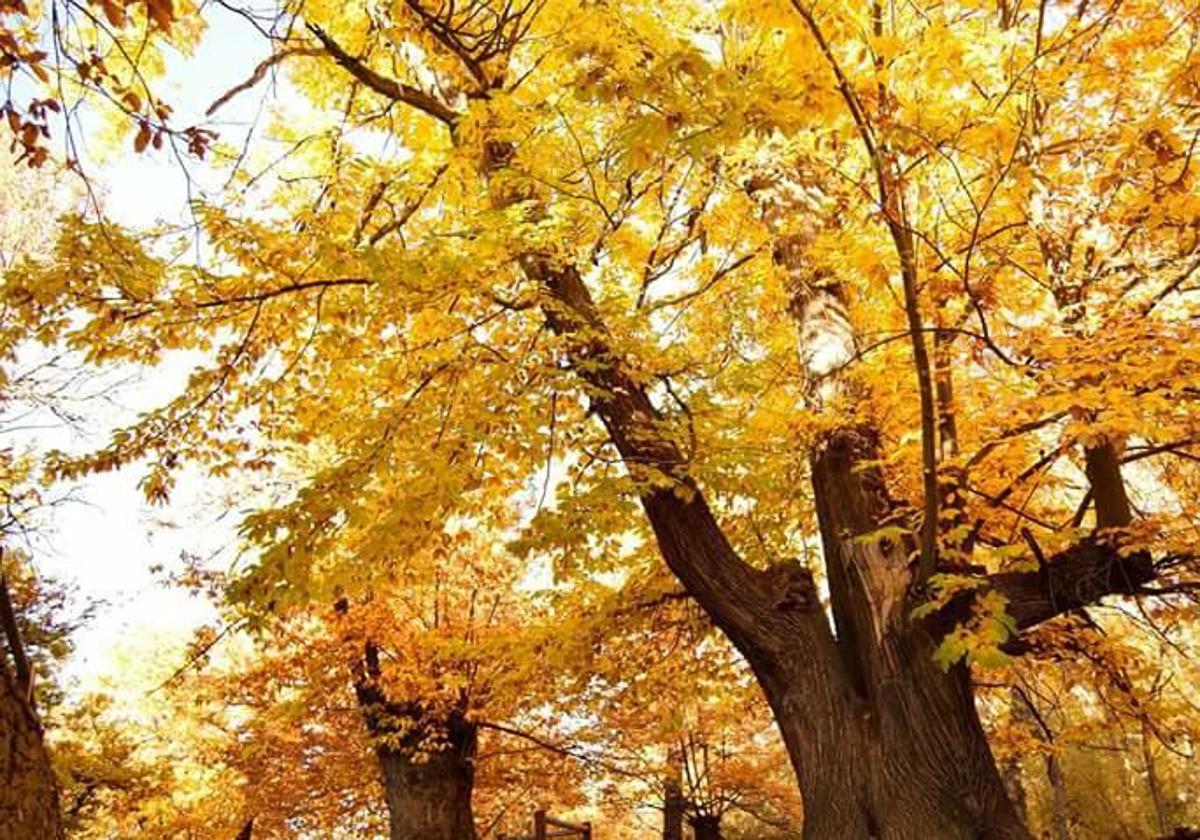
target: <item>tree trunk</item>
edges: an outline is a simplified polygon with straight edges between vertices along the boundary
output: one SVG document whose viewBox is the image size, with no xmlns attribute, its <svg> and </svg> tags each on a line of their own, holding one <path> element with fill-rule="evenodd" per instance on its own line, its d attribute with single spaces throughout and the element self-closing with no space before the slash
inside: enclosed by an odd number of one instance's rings
<svg viewBox="0 0 1200 840">
<path fill-rule="evenodd" d="M 1143 721 L 1140 740 L 1143 760 L 1155 818 L 1156 828 L 1160 834 L 1167 835 L 1170 831 L 1171 821 L 1158 772 L 1157 766 L 1153 752 L 1152 733 L 1148 724 Z"/>
<path fill-rule="evenodd" d="M 403 747 L 393 749 L 384 742 L 376 750 L 381 769 L 389 813 L 390 836 L 392 840 L 472 840 L 476 837 L 472 807 L 474 772 L 473 762 L 477 745 L 477 731 L 474 725 L 457 718 L 447 724 L 447 743 L 442 750 L 421 756 Z"/>
<path fill-rule="evenodd" d="M 1070 840 L 1070 823 L 1065 781 L 1060 761 L 1056 752 L 1052 750 L 1047 754 L 1045 761 L 1047 776 L 1051 791 L 1051 834 L 1052 840 Z"/>
<path fill-rule="evenodd" d="M 721 825 L 721 819 L 719 815 L 703 815 L 692 818 L 691 823 L 693 830 L 694 840 L 722 840 Z"/>
<path fill-rule="evenodd" d="M 388 698 L 379 685 L 381 673 L 378 647 L 367 641 L 362 659 L 351 664 L 355 693 L 368 730 L 374 741 L 388 810 L 390 840 L 473 840 L 476 836 L 472 805 L 475 760 L 478 744 L 478 725 L 467 720 L 463 709 L 432 712 L 416 702 L 398 702 Z M 343 599 L 334 608 L 343 614 L 348 607 Z"/>
<path fill-rule="evenodd" d="M 869 780 L 875 831 L 882 837 L 1021 838 L 1029 837 L 1008 797 L 977 715 L 968 672 L 961 665 L 944 672 L 933 660 L 938 640 L 922 623 L 911 618 L 910 573 L 911 541 L 902 537 L 880 538 L 879 529 L 898 520 L 896 505 L 888 498 L 879 469 L 861 465 L 880 460 L 879 444 L 871 428 L 863 427 L 835 431 L 818 450 L 812 462 L 813 484 L 836 628 L 847 671 L 864 700 L 866 737 L 876 748 Z"/>
<path fill-rule="evenodd" d="M 1003 762 L 1000 771 L 1005 783 L 1008 794 L 1018 818 L 1024 823 L 1028 824 L 1028 804 L 1023 775 L 1023 762 L 1020 754 L 1013 754 Z"/>
<path fill-rule="evenodd" d="M 664 801 L 662 835 L 662 840 L 683 840 L 683 827 L 685 811 L 685 802 L 679 782 L 674 779 L 668 779 L 664 785 Z"/>
<path fill-rule="evenodd" d="M 1015 752 L 1004 762 L 1001 772 L 1015 809 L 1023 822 L 1028 822 L 1028 799 L 1024 777 L 1024 755 L 1020 752 Z M 1025 731 L 1034 731 L 1037 722 L 1018 686 L 1012 686 L 1009 691 L 1010 699 L 1010 726 Z"/>
<path fill-rule="evenodd" d="M 859 462 L 878 458 L 877 442 L 868 429 L 846 429 L 832 435 L 813 460 L 813 478 L 837 637 L 827 621 L 810 571 L 794 563 L 781 563 L 764 572 L 749 567 L 733 550 L 673 442 L 655 431 L 658 413 L 641 386 L 608 352 L 607 332 L 577 271 L 529 258 L 524 269 L 560 302 L 546 314 L 553 330 L 575 340 L 569 350 L 577 368 L 597 390 L 593 402 L 635 479 L 648 469 L 673 478 L 677 486 L 645 490 L 641 500 L 667 565 L 748 660 L 773 710 L 798 777 L 805 809 L 806 838 L 1028 838 L 1006 794 L 976 714 L 968 676 L 962 667 L 943 673 L 933 661 L 936 639 L 924 626 L 910 619 L 908 546 L 863 538 L 897 517 L 877 469 L 859 470 Z"/>
<path fill-rule="evenodd" d="M 56 781 L 44 743 L 41 726 L 26 699 L 19 694 L 7 664 L 0 661 L 0 840 L 60 840 L 63 836 Z"/>
<path fill-rule="evenodd" d="M 978 719 L 968 673 L 961 665 L 944 672 L 932 661 L 941 635 L 970 614 L 973 595 L 961 596 L 925 623 L 912 618 L 912 609 L 924 601 L 909 563 L 911 540 L 883 540 L 869 536 L 892 523 L 907 535 L 913 528 L 886 496 L 878 464 L 881 452 L 870 427 L 838 428 L 813 452 L 812 469 L 836 638 L 824 613 L 810 569 L 784 561 L 764 571 L 748 566 L 731 546 L 674 441 L 661 433 L 661 416 L 638 379 L 611 350 L 611 338 L 576 267 L 531 254 L 521 259 L 525 274 L 547 291 L 546 318 L 552 330 L 564 338 L 572 366 L 593 391 L 591 402 L 633 478 L 646 484 L 640 499 L 668 567 L 748 661 L 774 713 L 798 778 L 806 815 L 805 838 L 1029 838 L 1008 797 Z M 1112 542 L 1087 538 L 1056 555 L 1038 571 L 992 574 L 985 584 L 1006 599 L 1009 613 L 1022 630 L 1115 593 L 1133 593 L 1154 574 L 1146 554 L 1124 557 Z"/>
</svg>

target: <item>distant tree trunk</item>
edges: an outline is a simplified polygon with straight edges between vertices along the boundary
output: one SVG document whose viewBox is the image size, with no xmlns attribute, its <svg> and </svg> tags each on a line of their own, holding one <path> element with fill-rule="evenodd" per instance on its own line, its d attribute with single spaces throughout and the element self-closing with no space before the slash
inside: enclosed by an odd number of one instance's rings
<svg viewBox="0 0 1200 840">
<path fill-rule="evenodd" d="M 57 784 L 44 739 L 43 731 L 34 706 L 32 689 L 33 677 L 5 577 L 0 569 L 0 636 L 6 645 L 0 651 L 0 840 L 59 840 L 63 835 Z M 9 667 L 7 656 L 12 656 L 13 668 Z M 4 556 L 0 548 L 0 562 Z"/>
<path fill-rule="evenodd" d="M 1022 822 L 1028 822 L 1028 802 L 1025 784 L 1023 755 L 1019 752 L 1015 752 L 1004 761 L 1001 771 L 1011 800 Z M 1028 732 L 1033 731 L 1036 724 L 1033 714 L 1027 705 L 1025 697 L 1017 686 L 1012 686 L 1009 691 L 1010 699 L 1010 726 Z"/>
<path fill-rule="evenodd" d="M 1028 824 L 1028 805 L 1023 776 L 1023 767 L 1020 754 L 1015 754 L 1008 757 L 1003 763 L 1000 769 L 1011 801 L 1019 819 L 1024 823 Z"/>
<path fill-rule="evenodd" d="M 1013 707 L 1014 724 L 1028 727 L 1045 748 L 1044 765 L 1050 790 L 1050 829 L 1047 836 L 1052 840 L 1070 840 L 1070 822 L 1065 780 L 1055 741 L 1054 733 L 1028 693 L 1021 686 L 1013 685 L 1010 690 Z"/>
<path fill-rule="evenodd" d="M 675 779 L 668 779 L 664 784 L 664 796 L 662 840 L 683 840 L 683 828 L 686 805 L 679 782 Z"/>
<path fill-rule="evenodd" d="M 1149 725 L 1143 723 L 1141 734 L 1141 747 L 1148 785 L 1154 810 L 1157 831 L 1166 836 L 1171 831 L 1171 822 L 1158 771 L 1152 748 L 1152 735 Z"/>
<path fill-rule="evenodd" d="M 0 661 L 0 840 L 59 840 L 63 837 L 57 786 L 39 721 L 26 699 L 19 693 L 8 665 Z"/>
<path fill-rule="evenodd" d="M 694 817 L 690 820 L 693 830 L 694 836 L 694 840 L 722 840 L 721 825 L 721 817 L 718 815 L 702 815 Z"/>
<path fill-rule="evenodd" d="M 1051 790 L 1051 840 L 1070 840 L 1070 821 L 1065 780 L 1060 761 L 1056 752 L 1052 751 L 1046 755 L 1045 761 L 1047 776 Z"/>
<path fill-rule="evenodd" d="M 475 726 L 457 717 L 446 724 L 447 744 L 443 749 L 428 755 L 417 755 L 403 747 L 396 749 L 380 745 L 377 750 L 390 817 L 390 837 L 394 840 L 473 840 L 475 836 L 472 801 L 477 733 Z"/>
<path fill-rule="evenodd" d="M 353 665 L 355 692 L 369 732 L 374 740 L 389 816 L 390 840 L 474 840 L 476 836 L 472 804 L 475 759 L 478 745 L 478 726 L 467 720 L 461 708 L 445 713 L 431 714 L 418 703 L 393 701 L 379 687 L 380 667 L 378 649 L 369 641 L 365 646 L 363 660 Z M 345 602 L 339 602 L 338 611 L 346 610 Z"/>
</svg>

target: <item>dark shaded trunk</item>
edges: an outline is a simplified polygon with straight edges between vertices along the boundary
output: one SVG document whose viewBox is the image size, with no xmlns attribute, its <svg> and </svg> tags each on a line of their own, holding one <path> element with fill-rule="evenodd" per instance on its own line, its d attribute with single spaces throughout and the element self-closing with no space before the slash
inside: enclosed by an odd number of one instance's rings
<svg viewBox="0 0 1200 840">
<path fill-rule="evenodd" d="M 1120 457 L 1115 445 L 1108 440 L 1099 445 L 1085 449 L 1085 469 L 1093 499 L 1097 527 L 1127 527 L 1132 521 L 1132 511 L 1121 472 Z"/>
<path fill-rule="evenodd" d="M 446 744 L 441 750 L 423 756 L 403 747 L 391 748 L 385 740 L 376 750 L 382 774 L 389 814 L 390 836 L 393 840 L 472 840 L 476 837 L 472 807 L 474 768 L 473 764 L 477 745 L 477 731 L 474 725 L 456 717 L 446 727 Z"/>
<path fill-rule="evenodd" d="M 0 637 L 4 643 L 0 651 L 0 840 L 57 840 L 64 836 L 57 785 L 34 700 L 32 667 L 26 651 L 6 578 L 0 565 Z M 5 560 L 0 548 L 0 564 Z M 9 656 L 14 664 L 10 670 Z"/>
<path fill-rule="evenodd" d="M 721 840 L 722 836 L 721 829 L 721 819 L 719 815 L 703 815 L 694 817 L 690 820 L 693 830 L 694 840 Z"/>
<path fill-rule="evenodd" d="M 762 573 L 740 564 L 709 510 L 695 494 L 686 499 L 667 490 L 647 494 L 642 501 L 669 566 L 695 597 L 710 604 L 709 614 L 747 659 L 771 707 L 798 778 L 805 811 L 806 837 L 867 838 L 870 810 L 862 770 L 870 763 L 867 755 L 871 747 L 860 724 L 865 710 L 846 678 L 837 643 L 825 617 L 811 572 L 795 563 L 783 563 Z"/>
<path fill-rule="evenodd" d="M 25 697 L 20 695 L 8 665 L 0 661 L 0 840 L 60 840 L 63 836 L 57 786 L 39 721 Z"/>
<path fill-rule="evenodd" d="M 668 779 L 664 785 L 664 799 L 662 840 L 683 840 L 683 828 L 686 805 L 679 782 L 674 779 Z"/>
</svg>

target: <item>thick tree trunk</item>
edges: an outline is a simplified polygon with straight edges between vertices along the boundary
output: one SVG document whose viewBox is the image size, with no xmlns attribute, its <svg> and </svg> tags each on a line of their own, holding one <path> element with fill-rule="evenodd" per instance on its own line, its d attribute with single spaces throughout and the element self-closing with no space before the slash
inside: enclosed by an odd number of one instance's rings
<svg viewBox="0 0 1200 840">
<path fill-rule="evenodd" d="M 933 660 L 938 638 L 911 617 L 913 604 L 909 595 L 911 544 L 907 539 L 881 538 L 878 530 L 897 519 L 896 506 L 888 499 L 879 470 L 861 465 L 879 460 L 878 442 L 870 428 L 841 429 L 829 437 L 813 459 L 813 485 L 839 644 L 852 680 L 864 698 L 866 736 L 876 747 L 869 778 L 875 832 L 881 837 L 1024 838 L 1028 835 L 1009 799 L 977 716 L 968 673 L 962 666 L 943 672 Z"/>
<path fill-rule="evenodd" d="M 633 477 L 650 485 L 640 498 L 667 565 L 749 662 L 773 710 L 798 778 L 806 814 L 805 838 L 1029 838 L 1006 793 L 978 719 L 967 672 L 962 666 L 943 673 L 932 659 L 942 634 L 970 612 L 971 598 L 959 599 L 926 624 L 910 615 L 922 597 L 914 594 L 909 546 L 868 537 L 891 523 L 910 533 L 912 527 L 886 497 L 878 468 L 860 469 L 862 463 L 879 462 L 878 444 L 870 428 L 846 428 L 833 432 L 813 457 L 814 494 L 822 533 L 836 636 L 827 621 L 809 570 L 785 561 L 764 572 L 749 567 L 729 544 L 675 442 L 661 434 L 660 415 L 637 378 L 611 352 L 609 335 L 576 268 L 531 255 L 521 261 L 526 274 L 548 292 L 547 321 L 565 339 L 573 365 L 593 390 L 593 404 Z M 1055 556 L 1040 570 L 991 575 L 987 585 L 1006 597 L 1011 614 L 1022 630 L 1108 595 L 1131 592 L 1154 575 L 1146 556 L 1123 557 L 1113 543 L 1087 539 Z"/>
<path fill-rule="evenodd" d="M 547 313 L 553 330 L 576 339 L 570 354 L 597 392 L 594 403 L 635 478 L 648 467 L 675 479 L 676 487 L 646 490 L 641 499 L 666 563 L 748 660 L 773 710 L 798 777 L 804 805 L 806 838 L 1028 838 L 1007 797 L 976 714 L 967 673 L 961 667 L 944 674 L 933 661 L 936 639 L 910 617 L 908 547 L 864 538 L 896 517 L 877 470 L 859 470 L 859 462 L 879 457 L 873 435 L 858 428 L 834 434 L 813 460 L 814 484 L 838 637 L 827 622 L 810 570 L 788 562 L 759 573 L 745 564 L 729 544 L 673 443 L 653 431 L 658 413 L 639 384 L 608 353 L 606 331 L 576 270 L 530 259 L 525 270 L 560 302 Z"/>
<path fill-rule="evenodd" d="M 394 840 L 472 840 L 476 837 L 472 807 L 474 772 L 473 762 L 477 743 L 477 732 L 475 726 L 457 718 L 447 724 L 447 743 L 443 749 L 428 755 L 420 755 L 403 748 L 394 749 L 383 743 L 376 750 L 381 769 L 389 813 L 390 837 Z"/>
<path fill-rule="evenodd" d="M 798 778 L 806 817 L 806 837 L 867 838 L 870 810 L 862 771 L 871 746 L 862 727 L 864 709 L 848 680 L 810 571 L 794 563 L 783 563 L 763 573 L 742 565 L 698 494 L 680 494 L 666 490 L 647 493 L 642 500 L 667 563 L 749 662 L 774 714 Z"/>
<path fill-rule="evenodd" d="M 692 818 L 691 823 L 693 830 L 694 840 L 722 840 L 721 823 L 721 818 L 717 815 L 705 815 Z"/>
<path fill-rule="evenodd" d="M 60 840 L 63 835 L 56 782 L 37 717 L 24 697 L 20 696 L 8 666 L 0 661 L 0 840 Z"/>
</svg>

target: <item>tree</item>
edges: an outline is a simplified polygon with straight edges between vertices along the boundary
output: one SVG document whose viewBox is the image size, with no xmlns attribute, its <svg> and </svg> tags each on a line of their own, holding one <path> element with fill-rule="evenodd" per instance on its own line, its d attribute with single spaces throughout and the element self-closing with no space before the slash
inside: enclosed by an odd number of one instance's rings
<svg viewBox="0 0 1200 840">
<path fill-rule="evenodd" d="M 0 575 L 0 619 L 4 632 L 6 657 L 0 661 L 0 723 L 5 734 L 3 751 L 0 755 L 0 766 L 7 781 L 0 802 L 0 827 L 5 838 L 57 838 L 62 836 L 58 804 L 57 788 L 34 703 L 33 673 L 7 583 L 7 568 Z"/>
<path fill-rule="evenodd" d="M 830 9 L 755 0 L 716 8 L 683 4 L 659 14 L 639 3 L 437 6 L 411 2 L 388 13 L 307 4 L 298 20 L 285 8 L 264 68 L 285 66 L 314 113 L 339 116 L 313 132 L 293 121 L 272 130 L 300 150 L 262 195 L 284 224 L 205 207 L 204 232 L 221 254 L 220 266 L 179 265 L 111 226 L 77 220 L 68 226 L 55 264 L 10 271 L 6 292 L 13 316 L 104 361 L 154 363 L 165 349 L 216 349 L 182 394 L 87 459 L 55 462 L 59 476 L 148 460 L 147 495 L 165 500 L 176 465 L 193 460 L 220 474 L 306 460 L 315 444 L 333 453 L 291 500 L 247 520 L 246 537 L 262 547 L 261 564 L 295 596 L 326 595 L 310 573 L 320 563 L 369 570 L 421 543 L 452 515 L 471 521 L 490 499 L 557 485 L 559 515 L 533 519 L 534 539 L 594 571 L 619 565 L 629 542 L 654 540 L 671 571 L 747 660 L 774 712 L 800 783 L 808 837 L 1025 837 L 977 717 L 970 669 L 996 665 L 1042 641 L 1043 627 L 1112 595 L 1157 597 L 1178 606 L 1195 583 L 1193 444 L 1197 381 L 1191 277 L 1195 251 L 1190 122 L 1195 109 L 1194 14 L 1182 5 L 950 4 L 932 9 Z M 1134 460 L 1147 467 L 1140 495 L 1126 478 Z"/>
</svg>

